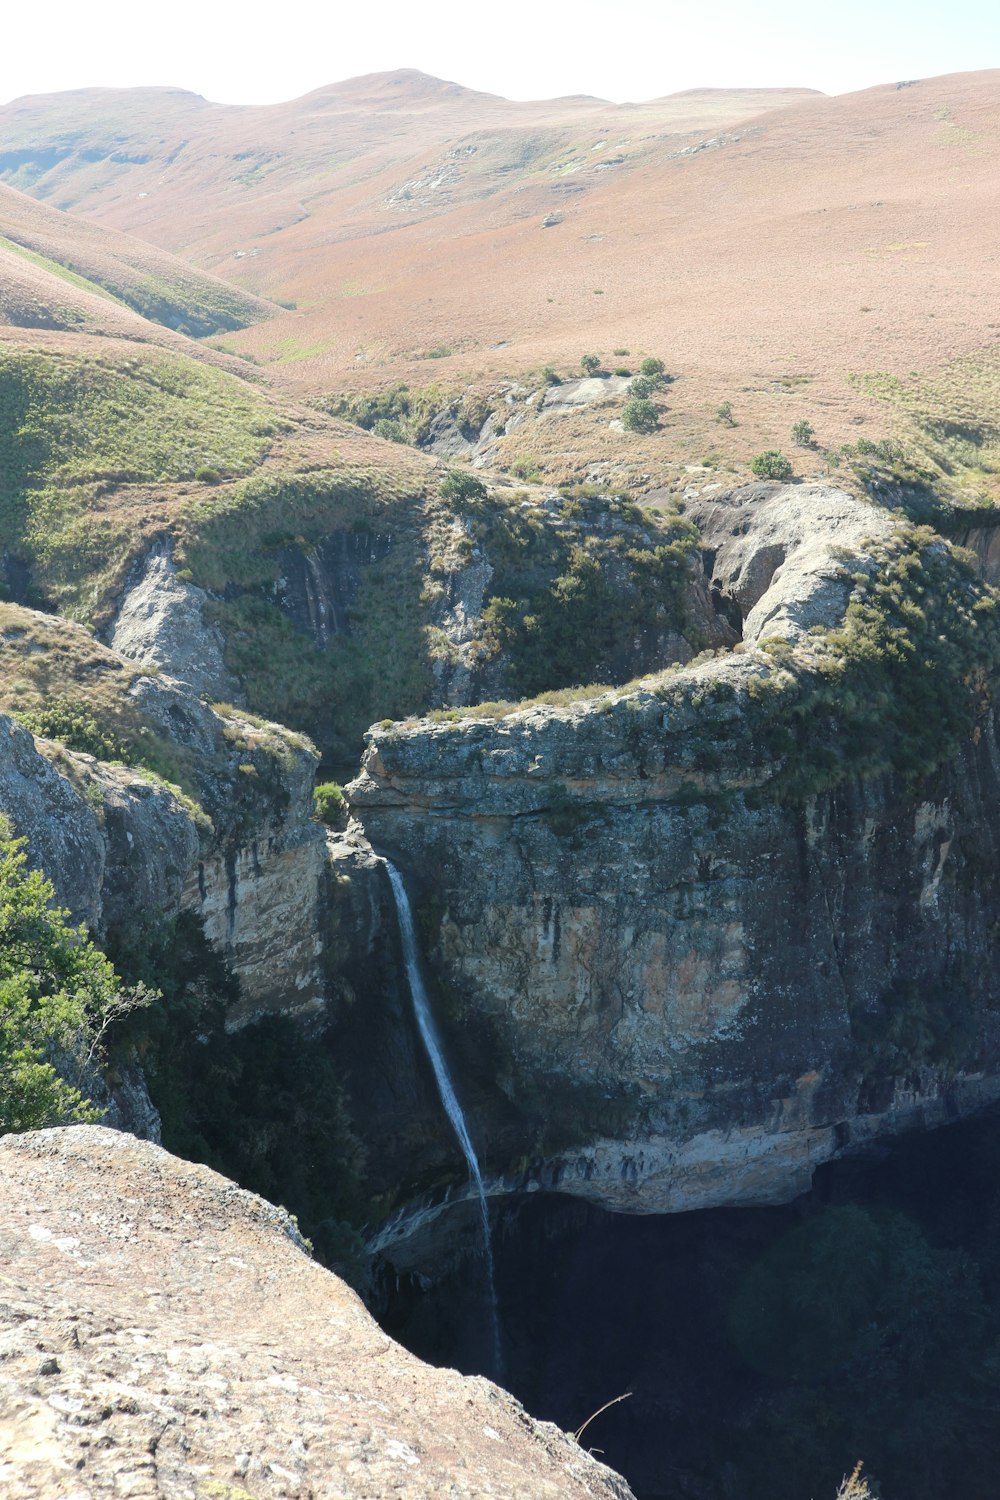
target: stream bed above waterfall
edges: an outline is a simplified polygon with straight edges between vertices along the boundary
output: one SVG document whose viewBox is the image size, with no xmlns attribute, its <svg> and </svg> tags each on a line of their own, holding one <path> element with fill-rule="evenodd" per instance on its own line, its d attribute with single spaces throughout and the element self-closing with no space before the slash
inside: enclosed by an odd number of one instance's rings
<svg viewBox="0 0 1000 1500">
<path fill-rule="evenodd" d="M 507 1385 L 533 1414 L 574 1432 L 605 1402 L 631 1394 L 590 1423 L 582 1441 L 627 1477 L 640 1500 L 831 1500 L 843 1475 L 861 1458 L 877 1494 L 887 1500 L 993 1499 L 1000 1455 L 1000 1111 L 820 1168 L 810 1193 L 788 1206 L 638 1217 L 610 1214 L 573 1198 L 540 1193 L 491 1202 L 495 1272 Z M 425 1359 L 487 1374 L 492 1359 L 482 1268 L 469 1258 L 436 1281 L 432 1272 L 397 1278 L 387 1264 L 382 1273 L 379 1314 L 385 1329 Z M 476 1207 L 468 1201 L 453 1209 L 458 1233 Z"/>
</svg>

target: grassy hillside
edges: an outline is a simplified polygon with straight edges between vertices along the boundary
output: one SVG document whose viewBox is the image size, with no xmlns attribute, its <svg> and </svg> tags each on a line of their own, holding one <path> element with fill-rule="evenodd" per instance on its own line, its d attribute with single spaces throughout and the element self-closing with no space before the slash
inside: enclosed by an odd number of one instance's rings
<svg viewBox="0 0 1000 1500">
<path fill-rule="evenodd" d="M 0 184 L 0 248 L 57 275 L 81 290 L 104 294 L 155 323 L 198 337 L 245 327 L 272 315 L 277 309 L 269 303 L 185 264 L 169 253 L 114 230 L 105 230 L 38 202 L 8 186 Z"/>
</svg>

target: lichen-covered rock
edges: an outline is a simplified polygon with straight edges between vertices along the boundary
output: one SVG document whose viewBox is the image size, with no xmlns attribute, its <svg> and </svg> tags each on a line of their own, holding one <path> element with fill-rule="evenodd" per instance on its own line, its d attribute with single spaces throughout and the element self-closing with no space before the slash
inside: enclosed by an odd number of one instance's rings
<svg viewBox="0 0 1000 1500">
<path fill-rule="evenodd" d="M 261 1500 L 313 1496 L 318 1500 L 435 1500 L 444 1495 L 485 1500 L 631 1500 L 627 1485 L 554 1426 L 533 1421 L 514 1399 L 488 1382 L 422 1365 L 379 1330 L 353 1291 L 309 1259 L 289 1216 L 201 1166 L 181 1162 L 157 1147 L 95 1126 L 6 1137 L 0 1143 L 0 1249 L 5 1275 L 0 1324 L 0 1481 L 9 1500 L 59 1500 L 72 1494 L 178 1500 L 195 1495 Z"/>
</svg>

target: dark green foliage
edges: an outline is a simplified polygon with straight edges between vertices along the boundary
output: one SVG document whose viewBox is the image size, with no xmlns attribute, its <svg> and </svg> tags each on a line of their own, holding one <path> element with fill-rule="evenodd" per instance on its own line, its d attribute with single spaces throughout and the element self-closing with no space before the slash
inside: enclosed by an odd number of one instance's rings
<svg viewBox="0 0 1000 1500">
<path fill-rule="evenodd" d="M 360 1283 L 366 1270 L 362 1244 L 352 1224 L 365 1216 L 358 1180 L 363 1155 L 348 1121 L 334 1045 L 326 1027 L 309 1028 L 286 1016 L 270 1016 L 230 1035 L 226 1030 L 226 1015 L 238 996 L 238 985 L 222 958 L 206 940 L 198 918 L 186 912 L 169 924 L 110 935 L 109 946 L 122 973 L 158 987 L 159 1000 L 120 1029 L 118 1054 L 138 1053 L 163 1122 L 163 1145 L 187 1159 L 201 1161 L 293 1212 L 320 1259 Z"/>
<path fill-rule="evenodd" d="M 860 1451 L 880 1478 L 900 1480 L 926 1447 L 924 1462 L 953 1474 L 955 1458 L 962 1466 L 964 1444 L 977 1437 L 990 1448 L 992 1362 L 983 1338 L 987 1311 L 975 1265 L 962 1251 L 934 1247 L 916 1222 L 899 1211 L 848 1204 L 814 1215 L 773 1244 L 744 1278 L 732 1302 L 729 1327 L 747 1364 L 775 1382 L 752 1441 L 736 1440 L 746 1493 L 776 1493 L 765 1477 L 841 1472 Z M 965 1435 L 950 1463 L 943 1455 L 952 1447 L 950 1427 L 956 1422 Z"/>
<path fill-rule="evenodd" d="M 322 822 L 334 826 L 340 822 L 345 810 L 345 803 L 342 786 L 335 782 L 326 782 L 315 785 L 313 798 L 316 815 Z"/>
<path fill-rule="evenodd" d="M 387 418 L 379 418 L 373 425 L 372 430 L 373 434 L 385 440 L 403 444 L 408 441 L 402 425 L 398 420 Z"/>
<path fill-rule="evenodd" d="M 629 389 L 629 395 L 637 400 L 648 401 L 658 388 L 658 382 L 641 375 L 632 379 Z"/>
<path fill-rule="evenodd" d="M 8 820 L 0 814 L 0 1134 L 100 1118 L 83 1093 L 95 1083 L 106 1031 L 116 1020 L 153 999 L 141 984 L 126 990 L 106 957 L 88 940 L 85 929 L 69 925 L 69 913 L 55 905 L 52 883 L 39 871 L 27 869 L 26 840 L 14 838 Z"/>
<path fill-rule="evenodd" d="M 846 770 L 862 774 L 890 767 L 905 774 L 921 774 L 935 767 L 972 730 L 986 698 L 986 678 L 1000 666 L 1000 622 L 997 593 L 976 578 L 967 560 L 957 555 L 927 528 L 908 528 L 877 550 L 879 568 L 869 583 L 859 584 L 841 630 L 827 634 L 819 662 L 799 676 L 797 701 L 789 705 L 798 736 L 807 730 L 818 753 L 821 745 Z"/>
<path fill-rule="evenodd" d="M 453 502 L 464 502 L 485 499 L 488 493 L 485 484 L 473 474 L 464 470 L 452 469 L 441 479 L 439 486 L 439 492 L 443 499 Z"/>
<path fill-rule="evenodd" d="M 632 397 L 624 406 L 621 419 L 624 429 L 642 434 L 647 434 L 656 431 L 659 424 L 657 407 L 651 400 Z"/>
<path fill-rule="evenodd" d="M 755 476 L 775 480 L 786 480 L 792 477 L 792 464 L 780 450 L 765 450 L 754 457 L 751 464 L 752 471 Z"/>
<path fill-rule="evenodd" d="M 553 367 L 547 366 L 542 369 L 542 380 L 545 385 L 552 386 L 560 385 L 562 382 L 561 378 Z"/>
<path fill-rule="evenodd" d="M 717 409 L 716 415 L 717 421 L 725 425 L 734 426 L 735 424 L 732 404 L 728 400 L 721 403 Z"/>
<path fill-rule="evenodd" d="M 807 447 L 812 445 L 815 434 L 815 430 L 807 420 L 801 419 L 794 424 L 791 431 L 792 439 L 796 446 Z"/>
<path fill-rule="evenodd" d="M 698 540 L 695 528 L 679 516 L 666 516 L 656 526 L 633 505 L 579 488 L 567 494 L 562 526 L 554 527 L 535 510 L 509 507 L 494 499 L 469 512 L 474 532 L 494 570 L 493 591 L 482 616 L 482 644 L 487 659 L 501 654 L 508 660 L 507 687 L 517 696 L 530 696 L 547 689 L 634 675 L 634 638 L 648 635 L 651 648 L 660 633 L 683 628 L 685 591 Z"/>
<path fill-rule="evenodd" d="M 51 699 L 43 706 L 29 712 L 14 712 L 12 716 L 34 735 L 60 742 L 70 749 L 92 755 L 96 758 L 105 761 L 135 764 L 138 756 L 111 731 L 99 725 L 93 713 L 84 700 L 59 696 Z"/>
<path fill-rule="evenodd" d="M 665 365 L 662 360 L 654 357 L 648 357 L 640 364 L 640 375 L 648 379 L 661 380 L 665 375 Z"/>
<path fill-rule="evenodd" d="M 597 373 L 601 367 L 601 361 L 598 355 L 591 354 L 585 354 L 581 359 L 580 363 L 584 371 L 587 376 L 592 376 Z"/>
</svg>

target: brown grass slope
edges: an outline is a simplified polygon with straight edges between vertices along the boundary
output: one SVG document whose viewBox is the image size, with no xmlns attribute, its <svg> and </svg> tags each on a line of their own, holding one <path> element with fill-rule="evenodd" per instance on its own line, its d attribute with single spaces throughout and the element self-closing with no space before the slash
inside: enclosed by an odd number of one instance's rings
<svg viewBox="0 0 1000 1500">
<path fill-rule="evenodd" d="M 101 227 L 42 203 L 9 186 L 0 184 L 0 248 L 31 266 L 41 267 L 70 282 L 81 279 L 99 293 L 103 293 L 143 316 L 188 334 L 203 335 L 241 328 L 270 316 L 277 310 L 274 305 L 191 266 L 167 252 L 117 230 Z M 10 265 L 10 276 L 23 281 L 25 266 Z"/>
<path fill-rule="evenodd" d="M 501 460 L 578 474 L 592 462 L 678 482 L 702 459 L 743 473 L 753 452 L 789 446 L 793 422 L 812 422 L 820 447 L 795 454 L 798 468 L 811 473 L 860 436 L 935 447 L 934 462 L 950 462 L 939 441 L 966 443 L 972 469 L 1000 431 L 1000 378 L 992 304 L 998 235 L 1000 72 L 946 76 L 839 97 L 706 91 L 629 107 L 581 98 L 519 105 L 410 72 L 356 79 L 270 109 L 228 109 L 173 90 L 99 91 L 19 102 L 0 112 L 0 173 L 85 214 L 160 240 L 246 286 L 298 305 L 227 340 L 305 394 L 407 383 L 413 386 L 480 387 L 551 364 L 567 374 L 587 350 L 626 368 L 655 352 L 679 378 L 661 398 L 661 430 L 645 440 L 613 431 L 608 408 L 524 426 L 502 444 Z M 719 424 L 716 410 L 731 401 L 736 426 Z"/>
</svg>

